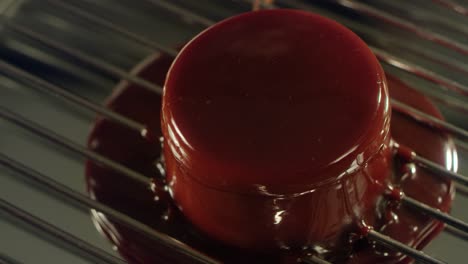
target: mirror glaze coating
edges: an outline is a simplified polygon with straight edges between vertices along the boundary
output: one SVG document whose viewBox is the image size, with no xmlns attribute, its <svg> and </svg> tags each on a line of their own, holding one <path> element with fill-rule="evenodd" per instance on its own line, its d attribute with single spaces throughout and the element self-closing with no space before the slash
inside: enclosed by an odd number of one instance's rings
<svg viewBox="0 0 468 264">
<path fill-rule="evenodd" d="M 310 251 L 274 250 L 259 252 L 232 247 L 211 239 L 199 232 L 178 210 L 164 185 L 150 189 L 146 186 L 127 178 L 115 171 L 88 160 L 86 166 L 86 178 L 87 190 L 92 198 L 124 213 L 159 231 L 167 234 L 225 263 L 247 263 L 292 264 L 297 263 L 297 258 Z M 159 179 L 163 177 L 154 165 L 161 155 L 160 143 L 155 140 L 149 142 L 136 133 L 110 120 L 100 117 L 93 126 L 88 142 L 89 148 L 149 177 Z M 170 249 L 152 241 L 145 236 L 114 221 L 103 214 L 93 211 L 93 219 L 98 230 L 110 240 L 122 256 L 131 264 L 168 263 L 193 263 Z M 443 228 L 443 224 L 424 214 L 403 206 L 397 207 L 391 206 L 383 199 L 377 203 L 382 210 L 376 212 L 377 222 L 375 228 L 384 234 L 420 250 L 435 237 Z M 428 158 L 449 169 L 453 169 L 456 153 L 453 144 L 447 135 L 428 128 L 397 112 L 392 111 L 391 132 L 393 139 L 413 149 L 421 155 Z M 122 81 L 107 101 L 106 106 L 121 114 L 147 125 L 155 138 L 160 138 L 161 134 L 160 120 L 153 118 L 160 115 L 161 105 L 161 97 L 137 85 Z M 439 177 L 421 169 L 417 169 L 415 174 L 404 179 L 398 178 L 399 166 L 395 166 L 392 184 L 399 186 L 410 196 L 444 212 L 449 210 L 454 193 L 454 184 L 448 179 Z M 400 253 L 370 244 L 366 244 L 365 239 L 352 244 L 350 255 L 331 252 L 327 259 L 335 263 L 359 264 L 390 263 L 406 264 L 412 260 Z M 429 100 L 394 77 L 386 75 L 391 95 L 398 100 L 438 118 L 443 118 Z M 131 73 L 162 86 L 173 57 L 155 54 L 137 66 Z"/>
<path fill-rule="evenodd" d="M 201 33 L 184 47 L 169 70 L 165 85 L 162 110 L 162 129 L 165 140 L 164 149 L 168 182 L 172 196 L 185 216 L 211 237 L 242 248 L 257 248 L 261 249 L 299 247 L 318 244 L 325 248 L 342 248 L 347 235 L 361 220 L 373 226 L 377 201 L 384 189 L 390 173 L 390 113 L 385 76 L 377 60 L 365 43 L 349 30 L 333 21 L 311 13 L 289 10 L 269 10 L 243 14 L 223 21 Z"/>
</svg>

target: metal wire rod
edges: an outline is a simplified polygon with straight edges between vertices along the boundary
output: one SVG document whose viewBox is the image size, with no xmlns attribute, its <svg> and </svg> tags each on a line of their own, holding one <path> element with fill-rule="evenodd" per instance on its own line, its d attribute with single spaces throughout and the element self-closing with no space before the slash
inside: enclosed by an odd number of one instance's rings
<svg viewBox="0 0 468 264">
<path fill-rule="evenodd" d="M 123 79 L 147 89 L 154 92 L 158 94 L 162 94 L 162 87 L 139 77 L 135 76 L 131 74 L 126 71 L 119 68 L 100 59 L 93 57 L 82 52 L 78 50 L 67 46 L 59 42 L 55 41 L 44 35 L 35 32 L 25 27 L 10 21 L 5 21 L 4 24 L 10 28 L 20 33 L 44 44 L 55 49 L 65 53 L 85 63 L 89 64 L 114 76 Z"/>
<path fill-rule="evenodd" d="M 443 261 L 430 256 L 419 250 L 412 248 L 407 245 L 400 242 L 380 233 L 374 230 L 370 230 L 367 235 L 368 239 L 369 239 L 389 248 L 396 250 L 405 254 L 411 257 L 420 262 L 428 264 L 444 264 L 447 263 Z"/>
<path fill-rule="evenodd" d="M 73 190 L 66 186 L 10 158 L 5 155 L 0 153 L 0 164 L 13 170 L 19 172 L 24 176 L 30 179 L 46 188 L 80 204 L 87 206 L 105 214 L 108 217 L 132 229 L 145 235 L 154 241 L 190 258 L 197 263 L 210 264 L 216 264 L 221 263 L 215 260 L 179 241 L 140 222 L 103 204 L 93 200 L 82 194 Z"/>
<path fill-rule="evenodd" d="M 126 264 L 127 262 L 110 254 L 99 248 L 45 221 L 39 218 L 34 216 L 26 211 L 0 198 L 0 211 L 3 211 L 20 220 L 26 223 L 35 227 L 41 231 L 46 233 L 56 238 L 74 248 L 79 249 L 82 255 L 87 257 L 92 256 L 91 261 L 95 258 L 99 259 L 107 263 L 112 264 Z"/>
<path fill-rule="evenodd" d="M 66 101 L 95 112 L 105 117 L 133 130 L 135 130 L 139 133 L 144 136 L 147 134 L 146 126 L 119 114 L 98 104 L 92 102 L 88 99 L 67 91 L 65 88 L 55 85 L 29 73 L 0 59 L 0 72 L 7 73 L 17 77 L 19 81 L 28 83 L 35 89 L 57 97 Z"/>
<path fill-rule="evenodd" d="M 45 0 L 52 4 L 60 7 L 66 11 L 84 18 L 98 25 L 102 26 L 119 34 L 123 35 L 128 38 L 134 41 L 152 49 L 160 51 L 172 56 L 176 56 L 178 52 L 174 48 L 169 48 L 157 42 L 125 29 L 120 27 L 114 23 L 85 11 L 64 1 L 58 0 Z"/>
<path fill-rule="evenodd" d="M 0 117 L 26 129 L 40 136 L 72 151 L 88 158 L 113 170 L 142 184 L 149 185 L 151 179 L 119 163 L 109 159 L 70 140 L 59 135 L 53 131 L 49 130 L 38 124 L 26 119 L 15 113 L 8 110 L 3 107 L 0 107 Z"/>
</svg>

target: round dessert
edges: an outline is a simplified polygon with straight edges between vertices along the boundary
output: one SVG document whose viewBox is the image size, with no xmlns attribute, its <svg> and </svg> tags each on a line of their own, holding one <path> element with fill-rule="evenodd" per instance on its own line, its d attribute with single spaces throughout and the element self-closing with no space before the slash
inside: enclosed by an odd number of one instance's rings
<svg viewBox="0 0 468 264">
<path fill-rule="evenodd" d="M 266 252 L 254 252 L 229 246 L 202 235 L 179 211 L 173 202 L 166 188 L 162 185 L 146 186 L 132 180 L 111 169 L 100 166 L 92 161 L 87 161 L 86 180 L 88 191 L 93 199 L 108 205 L 157 230 L 165 233 L 225 263 L 250 263 L 253 259 L 257 263 L 275 263 L 288 264 L 297 263 L 297 257 L 310 252 L 319 253 L 319 248 L 308 248 L 299 251 L 291 250 L 273 250 Z M 156 165 L 160 163 L 161 147 L 158 141 L 147 141 L 138 134 L 110 120 L 99 118 L 95 124 L 89 137 L 89 148 L 147 176 L 149 181 L 153 178 L 165 178 Z M 373 229 L 420 250 L 435 237 L 443 228 L 443 224 L 424 214 L 404 206 L 396 207 L 385 199 L 380 199 L 377 204 L 381 210 L 375 211 L 377 222 Z M 108 218 L 103 214 L 93 210 L 93 219 L 97 227 L 116 247 L 119 252 L 132 264 L 167 263 L 193 263 L 191 261 L 180 257 L 173 251 L 151 240 L 144 235 Z M 453 168 L 454 147 L 448 136 L 421 125 L 395 110 L 392 114 L 391 131 L 394 140 L 411 148 L 421 155 L 428 158 L 449 169 Z M 107 106 L 114 111 L 147 125 L 157 139 L 161 134 L 160 122 L 153 117 L 160 115 L 161 105 L 161 96 L 123 80 L 113 95 L 109 98 Z M 442 211 L 448 212 L 455 191 L 451 181 L 418 169 L 409 177 L 401 178 L 400 169 L 406 163 L 395 157 L 391 183 L 398 186 L 407 194 L 416 199 Z M 368 243 L 363 239 L 351 244 L 351 251 L 347 254 L 331 254 L 322 256 L 335 263 L 361 264 L 384 263 L 408 263 L 411 259 L 400 253 Z M 399 100 L 435 117 L 443 118 L 428 99 L 390 75 L 386 74 L 390 95 Z M 155 55 L 142 62 L 132 73 L 162 86 L 172 58 L 165 55 Z"/>
<path fill-rule="evenodd" d="M 100 118 L 96 121 L 89 138 L 89 148 L 151 178 L 156 179 L 152 189 L 91 161 L 87 161 L 86 174 L 87 189 L 92 198 L 110 206 L 159 231 L 167 234 L 225 263 L 297 263 L 297 258 L 305 254 L 316 253 L 334 263 L 407 263 L 411 260 L 402 254 L 369 243 L 364 239 L 353 240 L 344 247 L 346 252 L 331 251 L 321 247 L 289 248 L 273 249 L 261 251 L 231 246 L 212 238 L 189 221 L 174 202 L 164 181 L 164 172 L 160 169 L 161 145 L 156 140 L 148 141 L 139 134 L 110 120 Z M 380 197 L 371 207 L 376 209 L 367 216 L 373 224 L 374 229 L 412 247 L 420 249 L 430 242 L 443 228 L 443 224 L 424 214 L 403 206 L 396 206 L 385 197 Z M 116 247 L 129 263 L 191 263 L 193 262 L 162 245 L 94 210 L 93 219 L 97 227 Z M 454 148 L 448 136 L 417 123 L 398 112 L 393 112 L 390 126 L 392 139 L 415 150 L 419 154 L 450 169 L 453 165 Z M 405 166 L 407 161 L 393 157 L 388 161 L 391 174 L 386 184 L 397 186 L 408 195 L 435 208 L 445 212 L 449 211 L 454 192 L 453 184 L 450 180 L 439 177 L 421 169 L 417 169 L 410 177 L 401 178 L 401 167 Z M 158 119 L 161 109 L 161 97 L 134 84 L 122 81 L 116 91 L 109 99 L 107 104 L 110 109 L 146 125 L 153 136 L 158 139 L 161 135 L 161 124 Z M 422 111 L 442 119 L 436 108 L 423 96 L 393 77 L 386 75 L 391 96 Z M 162 86 L 169 67 L 174 59 L 165 55 L 156 55 L 150 57 L 134 69 L 133 74 Z M 340 207 L 326 207 L 319 202 L 315 216 L 310 219 L 310 225 L 318 224 L 327 227 L 327 221 L 333 221 L 327 213 L 322 214 L 321 209 L 327 212 L 338 211 Z M 348 181 L 353 184 L 348 186 L 354 201 L 361 201 L 359 194 L 369 198 L 367 193 L 358 193 L 370 182 L 362 181 L 354 182 Z M 277 147 L 278 161 L 283 162 L 293 160 L 283 153 L 284 149 L 282 143 L 283 137 L 279 137 L 272 145 Z M 234 194 L 234 198 L 257 196 L 259 192 L 248 188 Z M 291 194 L 277 196 L 278 193 L 269 193 L 278 200 L 269 206 L 282 206 L 281 202 Z M 337 205 L 345 194 L 326 196 L 324 191 L 323 199 L 334 198 Z M 231 204 L 225 204 L 223 208 L 227 214 L 239 210 Z M 293 191 L 297 186 L 286 186 L 284 190 L 280 184 L 277 190 Z M 351 229 L 349 233 L 342 233 L 346 237 L 359 237 Z M 319 184 L 312 192 L 319 192 L 322 187 L 326 188 L 327 184 Z M 366 169 L 366 176 L 376 177 L 373 170 Z M 266 132 L 275 133 L 281 128 L 277 126 Z M 221 192 L 234 192 L 230 189 L 217 189 Z M 250 225 L 250 221 L 255 220 L 253 215 L 245 225 Z M 307 202 L 312 207 L 318 205 L 312 202 Z"/>
<path fill-rule="evenodd" d="M 329 19 L 308 12 L 289 10 L 269 10 L 243 14 L 226 20 L 204 31 L 183 48 L 169 70 L 165 84 L 161 115 L 167 180 L 172 196 L 179 208 L 190 221 L 210 237 L 241 248 L 258 249 L 316 247 L 332 250 L 346 250 L 347 234 L 361 222 L 374 225 L 377 200 L 383 193 L 391 171 L 390 133 L 390 111 L 385 76 L 379 63 L 365 43 L 347 28 Z"/>
</svg>

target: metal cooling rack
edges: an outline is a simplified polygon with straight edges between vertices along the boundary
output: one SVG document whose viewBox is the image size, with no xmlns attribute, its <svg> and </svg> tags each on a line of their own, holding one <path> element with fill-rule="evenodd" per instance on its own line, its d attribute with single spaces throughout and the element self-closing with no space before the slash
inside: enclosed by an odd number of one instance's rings
<svg viewBox="0 0 468 264">
<path fill-rule="evenodd" d="M 155 239 L 155 243 L 167 243 L 177 251 L 205 263 L 217 263 L 201 253 L 184 246 L 128 217 L 87 198 L 84 192 L 83 163 L 85 158 L 95 160 L 138 181 L 148 181 L 145 177 L 84 147 L 89 129 L 97 113 L 145 135 L 145 126 L 104 108 L 101 104 L 119 80 L 125 79 L 159 94 L 162 88 L 128 73 L 130 69 L 149 55 L 159 52 L 177 55 L 173 47 L 189 39 L 206 27 L 226 17 L 252 9 L 252 2 L 247 0 L 228 1 L 132 0 L 0 0 L 0 165 L 0 263 L 125 263 L 99 235 L 91 223 L 88 211 L 89 207 L 96 208 L 117 220 L 142 231 Z M 261 6 L 267 8 L 288 7 L 310 10 L 332 18 L 346 25 L 365 39 L 387 70 L 432 98 L 446 117 L 446 122 L 429 117 L 397 101 L 391 101 L 395 111 L 408 111 L 415 121 L 430 124 L 431 129 L 441 129 L 453 134 L 459 151 L 459 173 L 450 172 L 417 155 L 411 157 L 415 163 L 457 181 L 459 186 L 451 217 L 424 206 L 409 197 L 399 196 L 402 202 L 452 225 L 426 248 L 424 253 L 411 249 L 373 231 L 369 231 L 368 238 L 401 251 L 427 263 L 464 263 L 467 236 L 468 200 L 466 193 L 468 165 L 468 2 L 460 0 L 364 1 L 337 0 L 307 1 L 283 0 Z M 307 263 L 327 263 L 312 256 L 303 260 Z"/>
</svg>

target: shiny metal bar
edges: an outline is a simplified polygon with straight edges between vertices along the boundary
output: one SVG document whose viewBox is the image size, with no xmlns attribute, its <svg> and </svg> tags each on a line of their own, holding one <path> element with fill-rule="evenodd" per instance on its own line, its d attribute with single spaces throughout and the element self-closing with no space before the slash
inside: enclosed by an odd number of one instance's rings
<svg viewBox="0 0 468 264">
<path fill-rule="evenodd" d="M 364 3 L 359 2 L 350 0 L 330 0 L 330 1 L 355 11 L 361 14 L 367 15 L 382 21 L 388 24 L 392 25 L 416 35 L 421 38 L 438 44 L 447 48 L 454 50 L 463 55 L 468 55 L 468 46 L 458 41 L 423 28 L 418 26 L 411 22 L 393 15 L 384 11 L 377 9 Z"/>
<path fill-rule="evenodd" d="M 449 89 L 468 96 L 468 87 L 457 82 L 443 77 L 426 69 L 403 60 L 374 47 L 373 50 L 379 59 L 395 67 L 412 73 L 420 77 L 435 83 L 446 89 Z M 187 16 L 191 19 L 203 25 L 209 26 L 215 22 L 190 11 L 166 2 L 163 2 L 151 0 L 145 0 L 156 4 L 165 6 L 169 11 L 182 16 Z M 51 45 L 50 40 L 43 36 L 38 36 L 38 34 L 30 31 L 17 25 L 13 25 L 13 28 L 27 35 L 32 35 L 36 38 L 39 37 L 41 41 L 45 39 Z M 443 102 L 453 107 L 468 112 L 468 107 L 467 105 L 454 102 L 448 102 L 445 100 L 440 100 Z M 136 78 L 140 85 L 154 86 L 154 84 L 149 83 L 145 80 L 132 76 L 123 76 L 123 78 L 128 80 Z M 63 1 L 53 0 L 49 0 L 65 8 L 76 11 L 77 8 L 64 3 Z M 118 70 L 118 77 L 122 77 L 122 75 L 129 75 L 121 70 Z M 82 11 L 79 14 L 87 17 L 91 16 L 89 13 Z M 106 65 L 105 68 L 111 68 L 116 69 L 116 67 L 112 65 Z M 161 88 L 158 85 L 157 89 L 159 94 L 161 92 Z M 176 51 L 168 53 L 172 55 L 177 55 Z M 99 66 L 96 63 L 92 63 L 100 68 L 104 65 Z M 57 44 L 61 47 L 61 43 L 54 43 Z M 55 49 L 58 45 L 54 45 Z M 156 87 L 152 87 L 153 90 Z"/>
<path fill-rule="evenodd" d="M 418 165 L 438 175 L 444 176 L 452 179 L 465 186 L 468 186 L 468 177 L 449 170 L 438 164 L 425 158 L 414 153 L 412 160 Z"/>
<path fill-rule="evenodd" d="M 406 43 L 402 44 L 399 40 L 387 35 L 385 38 L 378 38 L 378 42 L 383 45 L 388 46 L 396 46 L 402 49 L 418 54 L 418 55 L 434 62 L 463 73 L 468 73 L 468 69 L 464 64 L 450 59 L 445 57 L 440 54 L 432 53 L 422 50 L 418 46 L 411 43 Z M 367 34 L 371 36 L 375 37 L 375 33 L 368 28 L 352 20 L 343 18 L 343 17 L 339 19 L 341 23 L 347 26 L 351 29 L 355 31 Z M 311 10 L 311 5 L 300 1 L 290 0 L 288 1 L 282 1 L 282 4 L 298 9 Z M 241 1 L 247 4 L 251 4 L 253 2 L 259 2 L 259 0 L 243 0 Z M 266 8 L 279 8 L 271 3 L 266 4 Z M 272 2 L 271 0 L 263 1 L 264 2 Z"/>
<path fill-rule="evenodd" d="M 466 152 L 467 154 L 468 152 L 468 143 L 461 141 L 455 138 L 454 141 L 455 144 L 458 148 L 458 150 L 462 150 Z"/>
<path fill-rule="evenodd" d="M 397 61 L 390 55 L 380 50 L 373 48 L 379 58 L 399 68 L 406 64 L 406 68 L 411 69 L 419 75 L 427 77 L 432 81 L 434 73 L 429 73 L 423 74 L 425 71 L 422 69 L 417 69 L 415 65 L 412 66 L 407 63 L 403 64 Z M 107 113 L 108 116 L 113 116 L 113 119 L 139 130 L 140 133 L 144 134 L 147 132 L 145 127 L 130 120 L 122 120 L 125 119 L 111 113 Z M 183 11 L 182 15 L 190 14 L 192 19 L 194 19 L 201 23 L 207 24 L 209 20 L 205 20 L 205 18 L 199 16 L 187 10 L 181 9 Z M 451 82 L 450 80 L 445 80 L 444 86 L 453 88 L 458 91 L 461 90 L 465 90 L 463 87 L 459 89 L 458 88 L 461 84 Z M 16 25 L 12 25 L 16 29 L 20 28 L 21 32 L 25 32 L 25 29 Z M 455 132 L 460 131 L 452 125 L 450 131 Z M 169 9 L 173 12 L 178 12 L 179 9 Z M 468 113 L 468 106 L 464 105 L 460 105 L 465 108 Z M 438 80 L 443 80 L 442 76 L 439 76 Z M 81 100 L 83 105 L 87 104 Z M 400 110 L 403 106 L 400 103 Z M 105 111 L 101 110 L 101 114 Z M 97 107 L 94 107 L 95 112 Z M 146 0 L 149 1 L 156 2 L 151 0 Z M 212 20 L 210 23 L 214 23 Z M 422 121 L 419 118 L 418 121 Z M 437 82 L 440 84 L 440 81 Z M 30 32 L 26 32 L 29 34 Z M 468 88 L 465 89 L 468 90 Z"/>
<path fill-rule="evenodd" d="M 439 96 L 427 93 L 424 95 L 430 98 L 434 101 L 440 103 L 453 109 L 468 114 L 468 104 L 460 100 L 456 99 L 455 98 L 455 97 L 446 98 L 445 96 Z"/>
<path fill-rule="evenodd" d="M 444 230 L 446 232 L 451 235 L 456 237 L 466 242 L 468 242 L 468 233 L 464 232 L 450 226 L 446 226 Z"/>
<path fill-rule="evenodd" d="M 375 47 L 371 47 L 371 49 L 379 60 L 398 69 L 411 73 L 419 77 L 436 84 L 440 87 L 446 90 L 450 90 L 458 93 L 464 96 L 468 96 L 468 86 L 467 86 L 456 81 L 444 77 L 436 73 L 425 68 L 405 60 L 392 55 L 382 50 Z"/>
<path fill-rule="evenodd" d="M 459 14 L 463 15 L 468 16 L 468 8 L 465 7 L 453 1 L 449 0 L 432 0 L 433 2 L 438 4 L 451 10 Z"/>
<path fill-rule="evenodd" d="M 441 211 L 430 206 L 405 195 L 402 195 L 401 202 L 428 215 L 445 223 L 464 232 L 468 233 L 468 223 L 461 220 L 453 217 L 448 214 Z"/>
<path fill-rule="evenodd" d="M 420 65 L 417 65 L 406 60 L 370 45 L 369 46 L 379 60 L 384 63 L 403 71 L 408 72 L 433 83 L 437 84 L 441 89 L 454 91 L 464 96 L 468 96 L 468 86 L 467 86 L 456 81 L 442 76 Z M 298 9 L 310 10 L 310 4 L 306 4 L 295 0 L 290 0 L 286 1 L 281 1 L 286 6 Z M 446 100 L 440 99 L 442 102 L 462 110 L 468 113 L 468 106 L 462 104 L 458 104 L 454 102 L 447 102 Z M 243 2 L 252 3 L 252 0 L 243 0 Z M 272 5 L 273 8 L 278 8 L 278 5 Z M 336 2 L 340 0 L 332 0 Z"/>
<path fill-rule="evenodd" d="M 272 4 L 273 5 L 274 0 L 253 0 L 252 9 L 253 11 L 265 9 L 271 9 L 273 8 Z"/>
<path fill-rule="evenodd" d="M 396 250 L 409 256 L 420 262 L 428 264 L 444 264 L 447 263 L 443 261 L 430 256 L 421 251 L 410 247 L 400 242 L 378 232 L 374 230 L 370 230 L 367 235 L 367 238 L 380 244 L 391 249 Z"/>
<path fill-rule="evenodd" d="M 410 117 L 416 121 L 429 126 L 451 134 L 457 137 L 461 140 L 466 141 L 468 140 L 468 131 L 435 117 L 432 116 L 416 109 L 395 99 L 391 99 L 392 110 L 393 109 L 405 115 Z"/>
<path fill-rule="evenodd" d="M 146 126 L 110 110 L 98 104 L 91 102 L 89 99 L 79 96 L 67 91 L 65 88 L 55 85 L 33 75 L 0 59 L 0 72 L 7 73 L 17 77 L 18 80 L 26 83 L 35 89 L 50 95 L 55 96 L 66 101 L 97 113 L 110 120 L 114 121 L 139 133 L 144 136 L 147 134 L 147 130 Z"/>
<path fill-rule="evenodd" d="M 404 50 L 410 53 L 415 54 L 420 57 L 440 65 L 457 72 L 468 75 L 468 64 L 454 60 L 448 56 L 437 53 L 435 53 L 430 50 L 425 49 L 421 49 L 419 46 L 412 43 L 402 43 L 395 40 L 389 40 L 386 46 L 393 47 L 398 47 L 399 50 Z"/>
<path fill-rule="evenodd" d="M 378 58 L 386 63 L 402 70 L 407 71 L 427 80 L 437 84 L 443 88 L 455 91 L 468 97 L 468 87 L 453 80 L 448 79 L 422 67 L 403 60 L 374 47 L 371 47 Z M 76 55 L 88 63 L 94 60 L 91 64 L 112 74 L 117 74 L 117 77 L 120 77 L 156 91 L 162 94 L 162 88 L 156 85 L 150 83 L 142 79 L 131 75 L 121 70 L 114 66 L 92 58 L 90 58 L 78 51 L 65 47 L 61 44 L 53 41 L 44 36 L 42 36 L 16 24 L 11 25 L 12 28 L 57 49 L 62 50 L 72 55 Z M 170 4 L 166 4 L 162 2 L 157 4 L 167 5 L 165 7 L 172 6 L 167 10 L 181 16 L 188 16 L 193 20 L 203 25 L 208 26 L 212 25 L 214 21 L 198 15 L 186 9 Z M 47 1 L 60 2 L 61 5 L 64 5 L 62 1 L 52 0 Z M 178 52 L 170 52 L 170 54 L 175 56 Z M 468 112 L 468 107 L 464 106 L 464 110 Z M 145 0 L 152 2 L 158 2 L 153 0 Z"/>
<path fill-rule="evenodd" d="M 41 34 L 35 32 L 25 27 L 15 23 L 5 21 L 4 24 L 13 30 L 31 38 L 44 44 L 55 49 L 65 53 L 83 62 L 93 66 L 102 70 L 118 78 L 123 79 L 147 89 L 154 92 L 158 94 L 162 94 L 162 87 L 141 78 L 133 75 L 113 65 L 99 59 L 93 57 L 73 48 L 67 46 L 59 42 L 53 40 Z"/>
<path fill-rule="evenodd" d="M 80 256 L 86 257 L 90 260 L 95 261 L 96 258 L 110 264 L 126 264 L 127 262 L 110 254 L 99 248 L 51 224 L 41 219 L 36 217 L 29 213 L 2 199 L 0 199 L 0 211 L 4 211 L 19 220 L 33 226 L 39 230 L 58 239 L 62 242 L 80 251 Z"/>
<path fill-rule="evenodd" d="M 314 255 L 310 255 L 312 256 L 309 256 L 301 258 L 301 260 L 303 263 L 312 264 L 332 264 L 332 263 L 322 259 Z"/>
<path fill-rule="evenodd" d="M 415 1 L 406 1 L 402 2 L 396 1 L 386 1 L 384 2 L 379 2 L 377 9 L 385 9 L 389 6 L 393 10 L 393 14 L 398 17 L 403 16 L 403 19 L 406 19 L 415 23 L 422 23 L 422 26 L 427 26 L 423 24 L 425 23 L 436 24 L 452 31 L 456 31 L 457 34 L 468 36 L 468 29 L 467 25 L 453 21 L 453 18 L 444 16 L 430 12 L 426 11 L 424 6 L 420 6 L 416 7 L 411 3 Z"/>
<path fill-rule="evenodd" d="M 68 187 L 10 158 L 5 155 L 0 153 L 0 164 L 13 170 L 18 172 L 22 175 L 48 189 L 59 194 L 63 197 L 71 200 L 83 205 L 94 209 L 103 213 L 108 217 L 132 229 L 145 235 L 150 238 L 155 242 L 165 246 L 183 255 L 191 258 L 195 263 L 214 264 L 218 264 L 219 262 L 211 258 L 181 242 L 142 223 L 101 203 L 95 201 L 80 193 L 75 191 Z"/>
<path fill-rule="evenodd" d="M 17 260 L 5 254 L 1 253 L 0 254 L 0 264 L 22 264 L 24 263 L 20 262 Z"/>
<path fill-rule="evenodd" d="M 79 16 L 88 20 L 98 25 L 122 35 L 134 41 L 152 49 L 156 50 L 161 51 L 172 56 L 176 56 L 178 52 L 175 49 L 167 47 L 145 37 L 120 27 L 110 21 L 104 19 L 100 17 L 94 15 L 68 3 L 66 1 L 56 0 L 45 0 L 54 5 L 60 7 L 66 11 Z"/>
<path fill-rule="evenodd" d="M 10 111 L 3 107 L 0 107 L 0 117 L 15 124 L 59 145 L 60 146 L 79 154 L 107 167 L 121 174 L 145 185 L 149 186 L 150 182 L 149 178 L 119 163 L 105 157 L 74 142 L 38 124 L 26 119 L 15 113 Z"/>
<path fill-rule="evenodd" d="M 177 14 L 184 18 L 188 19 L 189 21 L 193 21 L 203 26 L 208 27 L 217 22 L 199 15 L 187 9 L 183 8 L 168 1 L 160 0 L 143 0 L 164 9 L 172 13 Z"/>
</svg>

